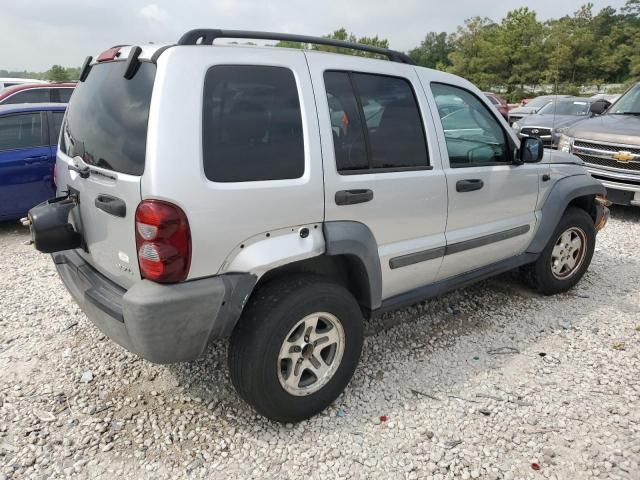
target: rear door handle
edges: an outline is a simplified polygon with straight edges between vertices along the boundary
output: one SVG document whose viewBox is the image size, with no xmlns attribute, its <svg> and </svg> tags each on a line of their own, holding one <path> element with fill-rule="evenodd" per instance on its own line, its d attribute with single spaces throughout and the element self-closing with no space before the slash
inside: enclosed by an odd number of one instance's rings
<svg viewBox="0 0 640 480">
<path fill-rule="evenodd" d="M 47 156 L 31 156 L 33 157 L 28 157 L 24 159 L 25 163 L 27 164 L 31 164 L 40 163 L 44 161 L 49 157 Z"/>
<path fill-rule="evenodd" d="M 369 189 L 355 189 L 351 190 L 344 190 L 336 192 L 335 197 L 335 203 L 338 205 L 350 205 L 368 202 L 372 200 L 374 196 L 373 191 Z"/>
<path fill-rule="evenodd" d="M 457 192 L 469 192 L 479 190 L 483 188 L 484 182 L 480 179 L 468 179 L 464 180 L 461 180 L 456 183 L 456 188 Z"/>
<path fill-rule="evenodd" d="M 124 201 L 116 197 L 111 196 L 109 195 L 101 194 L 96 197 L 94 204 L 97 208 L 109 214 L 119 217 L 126 217 L 126 205 Z"/>
</svg>

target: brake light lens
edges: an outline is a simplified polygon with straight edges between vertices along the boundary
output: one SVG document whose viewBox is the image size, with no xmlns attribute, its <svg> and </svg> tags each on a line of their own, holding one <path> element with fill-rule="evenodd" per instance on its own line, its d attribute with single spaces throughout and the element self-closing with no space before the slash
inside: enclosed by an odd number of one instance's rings
<svg viewBox="0 0 640 480">
<path fill-rule="evenodd" d="M 113 60 L 117 57 L 122 46 L 115 46 L 103 52 L 97 57 L 96 62 L 112 61 Z"/>
<path fill-rule="evenodd" d="M 135 214 L 136 242 L 140 272 L 143 277 L 159 283 L 174 283 L 184 281 L 189 273 L 191 254 L 191 241 L 189 224 L 186 216 L 180 208 L 168 202 L 157 200 L 144 200 L 138 206 Z"/>
</svg>

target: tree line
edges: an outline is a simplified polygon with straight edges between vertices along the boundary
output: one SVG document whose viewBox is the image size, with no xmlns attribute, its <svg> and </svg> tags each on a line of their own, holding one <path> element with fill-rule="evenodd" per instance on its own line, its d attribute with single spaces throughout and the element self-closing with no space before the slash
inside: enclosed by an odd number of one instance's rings
<svg viewBox="0 0 640 480">
<path fill-rule="evenodd" d="M 498 22 L 486 17 L 469 18 L 454 32 L 428 32 L 421 44 L 406 52 L 418 65 L 450 72 L 468 79 L 484 90 L 502 89 L 510 100 L 519 100 L 532 88 L 544 84 L 555 86 L 556 93 L 577 93 L 577 86 L 625 83 L 637 80 L 640 75 L 640 0 L 627 0 L 622 8 L 605 7 L 595 14 L 592 3 L 587 3 L 571 15 L 545 21 L 538 19 L 536 12 L 526 7 L 511 10 Z M 66 68 L 55 64 L 48 72 L 10 72 L 0 69 L 0 76 L 30 77 L 60 81 L 76 80 L 79 75 L 79 68 Z M 324 37 L 389 48 L 389 41 L 376 35 L 372 37 L 358 37 L 343 27 Z M 312 45 L 283 41 L 276 44 L 281 47 L 304 48 L 363 56 L 377 56 L 370 53 L 323 45 Z"/>
<path fill-rule="evenodd" d="M 577 94 L 579 85 L 598 85 L 629 82 L 640 77 L 640 0 L 629 0 L 619 11 L 612 7 L 606 7 L 595 14 L 591 3 L 584 5 L 573 14 L 545 21 L 539 20 L 535 11 L 526 7 L 510 10 L 500 22 L 484 17 L 469 18 L 454 32 L 428 32 L 421 44 L 406 52 L 418 65 L 450 72 L 466 78 L 484 90 L 505 89 L 509 100 L 519 100 L 528 93 L 527 88 L 548 84 L 554 85 L 557 92 Z M 377 37 L 358 37 L 342 28 L 324 37 L 389 48 L 389 40 Z M 375 57 L 375 54 L 320 45 L 304 45 L 294 42 L 279 42 L 277 46 L 319 50 Z"/>
</svg>

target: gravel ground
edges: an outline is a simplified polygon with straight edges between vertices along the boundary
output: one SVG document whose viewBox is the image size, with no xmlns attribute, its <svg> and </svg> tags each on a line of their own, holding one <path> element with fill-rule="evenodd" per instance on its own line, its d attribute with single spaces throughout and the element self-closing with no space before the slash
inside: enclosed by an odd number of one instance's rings
<svg viewBox="0 0 640 480">
<path fill-rule="evenodd" d="M 533 479 L 640 478 L 640 209 L 615 208 L 609 226 L 600 236 L 590 272 L 570 294 L 543 298 L 526 289 L 514 275 L 507 275 L 377 319 L 370 324 L 361 363 L 348 390 L 323 414 L 296 425 L 279 425 L 256 416 L 235 394 L 227 377 L 225 343 L 213 344 L 204 359 L 186 364 L 159 366 L 143 361 L 107 340 L 80 312 L 60 282 L 49 258 L 22 244 L 28 233 L 13 224 L 0 224 L 1 271 L 0 310 L 0 479 L 29 478 L 276 478 L 280 479 L 323 478 Z"/>
</svg>

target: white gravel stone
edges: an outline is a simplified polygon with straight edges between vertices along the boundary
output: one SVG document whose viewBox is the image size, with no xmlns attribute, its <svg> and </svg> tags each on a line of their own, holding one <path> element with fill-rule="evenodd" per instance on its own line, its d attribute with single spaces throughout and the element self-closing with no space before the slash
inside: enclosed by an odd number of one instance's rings
<svg viewBox="0 0 640 480">
<path fill-rule="evenodd" d="M 143 361 L 112 343 L 87 320 L 61 284 L 50 258 L 22 244 L 28 237 L 27 231 L 13 223 L 0 224 L 0 406 L 0 480 L 24 478 L 222 478 L 229 479 L 305 477 L 363 479 L 540 479 L 606 478 L 628 480 L 640 478 L 640 293 L 640 209 L 613 207 L 610 224 L 600 235 L 590 272 L 569 294 L 543 298 L 525 287 L 516 275 L 506 275 L 370 321 L 361 362 L 349 387 L 326 412 L 297 425 L 279 425 L 257 416 L 234 392 L 227 377 L 225 342 L 215 342 L 200 361 L 162 367 Z M 91 379 L 83 384 L 81 375 L 91 371 Z M 532 460 L 540 463 L 541 471 L 531 469 Z"/>
</svg>

